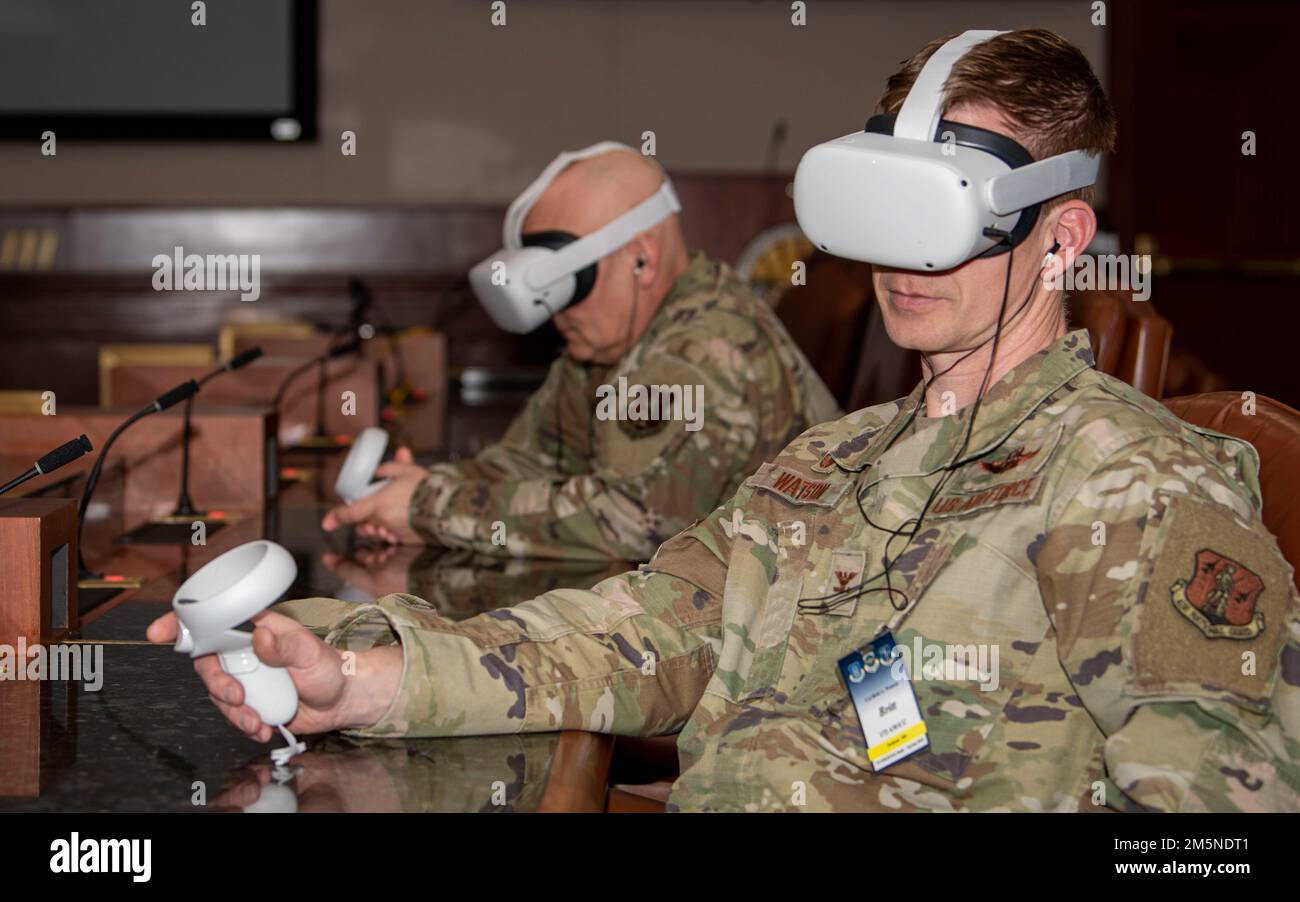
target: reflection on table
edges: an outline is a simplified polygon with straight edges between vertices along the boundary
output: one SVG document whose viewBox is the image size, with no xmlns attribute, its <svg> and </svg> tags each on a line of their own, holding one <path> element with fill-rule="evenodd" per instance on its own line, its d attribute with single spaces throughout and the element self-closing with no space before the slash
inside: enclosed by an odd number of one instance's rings
<svg viewBox="0 0 1300 902">
<path fill-rule="evenodd" d="M 184 811 L 207 810 L 374 811 L 516 811 L 543 808 L 543 797 L 565 797 L 551 766 L 556 758 L 585 760 L 592 745 L 580 734 L 362 741 L 339 735 L 306 737 L 309 750 L 278 772 L 271 764 L 268 747 L 248 739 L 227 723 L 210 701 L 188 657 L 144 641 L 146 625 L 166 611 L 179 584 L 208 560 L 244 542 L 267 537 L 291 551 L 300 572 L 287 597 L 348 597 L 354 604 L 395 591 L 418 593 L 446 616 L 459 619 L 564 587 L 587 587 L 629 567 L 624 563 L 592 564 L 498 559 L 428 548 L 373 549 L 356 545 L 350 535 L 321 533 L 319 522 L 332 501 L 332 486 L 342 455 L 316 455 L 285 461 L 280 497 L 261 515 L 234 517 L 204 545 L 123 545 L 113 540 L 139 523 L 99 523 L 87 531 L 85 556 L 93 569 L 145 576 L 145 584 L 88 614 L 70 644 L 78 647 L 87 668 L 81 681 L 0 680 L 0 811 Z"/>
</svg>

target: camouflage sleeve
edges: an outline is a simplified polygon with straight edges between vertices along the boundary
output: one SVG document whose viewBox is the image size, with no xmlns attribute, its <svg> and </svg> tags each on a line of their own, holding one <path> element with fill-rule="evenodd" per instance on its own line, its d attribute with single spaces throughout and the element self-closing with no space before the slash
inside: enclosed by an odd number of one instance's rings
<svg viewBox="0 0 1300 902">
<path fill-rule="evenodd" d="M 1248 444 L 1231 442 L 1238 454 L 1220 466 L 1181 438 L 1159 435 L 1117 449 L 1058 500 L 1035 562 L 1043 600 L 1057 633 L 1060 660 L 1081 701 L 1105 735 L 1104 761 L 1110 782 L 1135 806 L 1160 810 L 1293 810 L 1300 806 L 1300 625 L 1292 569 L 1263 525 L 1257 500 L 1257 458 Z"/>
<path fill-rule="evenodd" d="M 667 543 L 648 566 L 604 580 L 589 590 L 559 589 L 524 603 L 456 622 L 437 615 L 426 603 L 410 595 L 388 595 L 345 616 L 333 626 L 325 640 L 337 648 L 359 651 L 377 644 L 401 643 L 404 663 L 399 692 L 382 718 L 368 729 L 354 732 L 364 736 L 437 736 L 539 732 L 573 729 L 629 735 L 672 733 L 688 720 L 713 672 L 721 637 L 721 612 L 727 541 L 722 524 L 725 507 Z"/>
<path fill-rule="evenodd" d="M 573 418 L 594 424 L 587 472 L 561 474 L 554 466 L 553 452 L 538 454 L 539 440 L 510 440 L 480 456 L 475 466 L 436 466 L 412 495 L 410 525 L 428 541 L 489 554 L 536 558 L 646 561 L 660 544 L 715 508 L 744 475 L 745 463 L 756 440 L 756 419 L 746 402 L 745 364 L 736 361 L 737 374 L 718 372 L 721 368 L 698 363 L 686 357 L 652 355 L 627 377 L 627 385 L 681 387 L 680 418 L 662 417 L 650 421 L 617 416 L 617 404 L 611 400 L 604 415 L 596 397 L 576 401 L 597 404 L 597 417 L 577 411 Z M 531 416 L 527 422 L 542 423 L 541 416 Z M 609 398 L 615 397 L 617 385 L 610 385 Z"/>
</svg>

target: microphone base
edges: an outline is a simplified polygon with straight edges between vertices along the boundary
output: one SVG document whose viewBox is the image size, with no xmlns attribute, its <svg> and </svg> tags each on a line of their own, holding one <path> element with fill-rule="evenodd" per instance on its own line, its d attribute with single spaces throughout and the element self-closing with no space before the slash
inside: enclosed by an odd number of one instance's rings
<svg viewBox="0 0 1300 902">
<path fill-rule="evenodd" d="M 177 511 L 170 514 L 158 516 L 151 519 L 151 523 L 168 524 L 179 523 L 190 524 L 196 521 L 201 521 L 207 523 L 222 523 L 239 521 L 240 517 L 230 515 L 223 511 L 210 512 L 198 511 L 187 513 Z"/>
<path fill-rule="evenodd" d="M 146 581 L 144 577 L 136 576 L 121 576 L 115 575 L 107 578 L 101 575 L 92 575 L 85 578 L 78 578 L 78 589 L 113 589 L 120 592 L 130 589 L 140 588 Z"/>
<path fill-rule="evenodd" d="M 112 588 L 99 586 L 83 587 L 83 583 L 78 582 L 78 616 L 83 615 L 97 608 L 126 591 L 120 584 L 114 584 Z"/>
<path fill-rule="evenodd" d="M 144 577 L 114 575 L 110 578 L 106 578 L 101 574 L 83 574 L 77 579 L 77 607 L 79 616 L 94 610 L 124 592 L 141 587 L 145 581 Z"/>
<path fill-rule="evenodd" d="M 169 517 L 178 519 L 185 518 L 192 520 L 197 519 L 202 519 L 206 516 L 206 512 L 195 509 L 188 501 L 179 504 Z"/>
</svg>

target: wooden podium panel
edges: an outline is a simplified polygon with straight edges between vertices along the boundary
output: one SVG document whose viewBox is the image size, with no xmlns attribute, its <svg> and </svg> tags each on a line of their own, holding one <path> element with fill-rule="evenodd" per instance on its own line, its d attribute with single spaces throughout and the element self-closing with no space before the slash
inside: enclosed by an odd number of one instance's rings
<svg viewBox="0 0 1300 902">
<path fill-rule="evenodd" d="M 29 644 L 54 642 L 77 626 L 77 571 L 76 562 L 77 502 L 71 499 L 45 498 L 7 498 L 0 498 L 0 620 L 0 645 L 16 647 L 20 639 Z"/>
<path fill-rule="evenodd" d="M 275 454 L 273 445 L 274 417 L 268 408 L 196 407 L 193 415 L 190 454 L 190 495 L 197 506 L 206 510 L 255 511 L 262 509 L 274 488 Z M 179 494 L 183 405 L 141 419 L 121 435 L 111 450 L 104 469 L 119 466 L 123 469 L 122 509 L 143 516 L 167 515 L 174 509 Z M 93 444 L 97 456 L 111 432 L 137 408 L 102 409 L 62 406 L 58 415 L 19 414 L 0 417 L 0 451 L 8 460 L 27 455 L 33 460 L 72 437 L 84 432 Z M 96 491 L 95 502 L 101 501 L 102 487 Z M 61 470 L 48 477 L 57 482 Z"/>
<path fill-rule="evenodd" d="M 385 391 L 396 388 L 402 375 L 415 387 L 429 391 L 445 386 L 447 378 L 447 357 L 446 334 L 426 327 L 413 327 L 399 331 L 391 339 L 380 334 L 363 344 L 362 356 L 381 364 L 383 371 L 382 385 Z M 339 336 L 323 332 L 303 332 L 298 326 L 306 324 L 264 324 L 265 330 L 254 329 L 255 324 L 229 324 L 222 328 L 219 341 L 222 359 L 228 359 L 259 345 L 266 355 L 310 359 L 323 354 L 330 346 L 340 344 Z"/>
<path fill-rule="evenodd" d="M 354 436 L 367 427 L 379 425 L 382 406 L 377 363 L 351 357 L 329 361 L 326 370 L 324 421 L 326 435 Z M 221 405 L 269 406 L 281 382 L 305 361 L 296 358 L 264 357 L 241 369 L 224 374 L 205 385 L 194 400 L 195 413 Z M 198 378 L 208 371 L 201 367 L 181 366 L 122 365 L 111 371 L 108 393 L 115 405 L 139 407 L 186 379 Z M 279 442 L 286 447 L 295 446 L 316 432 L 319 369 L 314 367 L 296 378 L 285 394 L 279 412 Z M 344 392 L 353 392 L 353 413 L 344 413 Z"/>
<path fill-rule="evenodd" d="M 126 365 L 176 365 L 197 367 L 206 372 L 214 369 L 214 355 L 211 346 L 203 344 L 164 343 L 153 344 L 106 344 L 99 347 L 98 361 L 99 371 L 99 404 L 105 407 L 112 406 L 114 402 L 108 394 L 109 376 L 115 368 Z"/>
<path fill-rule="evenodd" d="M 58 761 L 58 740 L 76 727 L 75 706 L 76 688 L 50 681 L 5 680 L 0 682 L 0 769 L 0 796 L 36 797 L 65 762 Z M 43 753 L 47 760 L 47 767 L 42 767 Z M 50 711 L 55 716 L 45 716 L 45 711 Z"/>
</svg>

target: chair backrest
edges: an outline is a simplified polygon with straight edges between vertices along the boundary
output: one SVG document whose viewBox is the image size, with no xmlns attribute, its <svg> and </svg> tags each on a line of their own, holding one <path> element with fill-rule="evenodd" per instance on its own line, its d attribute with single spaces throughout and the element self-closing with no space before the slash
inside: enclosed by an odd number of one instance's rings
<svg viewBox="0 0 1300 902">
<path fill-rule="evenodd" d="M 1120 299 L 1110 292 L 1089 291 L 1073 293 L 1069 299 L 1071 323 L 1084 328 L 1088 331 L 1098 370 L 1109 375 L 1117 375 L 1128 324 Z"/>
<path fill-rule="evenodd" d="M 42 409 L 45 403 L 44 392 L 40 390 L 0 390 L 0 415 L 42 413 Z"/>
<path fill-rule="evenodd" d="M 1157 313 L 1149 303 L 1134 300 L 1131 292 L 1112 290 L 1089 290 L 1072 293 L 1070 299 L 1071 319 L 1089 331 L 1098 370 L 1121 379 L 1151 397 L 1158 398 L 1162 396 L 1169 366 L 1173 331 L 1171 323 Z"/>
<path fill-rule="evenodd" d="M 874 306 L 869 265 L 816 252 L 808 259 L 805 284 L 792 286 L 781 295 L 775 310 L 798 347 L 802 350 L 841 407 L 848 405 L 862 351 L 862 341 L 870 308 Z"/>
<path fill-rule="evenodd" d="M 1173 329 L 1171 322 L 1156 313 L 1145 316 L 1129 318 L 1123 351 L 1117 376 L 1148 396 L 1159 399 L 1163 394 L 1171 350 Z"/>
<path fill-rule="evenodd" d="M 115 404 L 112 388 L 112 371 L 119 366 L 181 366 L 212 367 L 215 357 L 213 349 L 210 345 L 171 343 L 167 344 L 102 344 L 99 349 L 99 394 L 101 407 L 109 407 Z"/>
<path fill-rule="evenodd" d="M 329 345 L 333 336 L 321 332 L 310 322 L 298 320 L 274 321 L 227 322 L 220 327 L 218 338 L 218 351 L 222 359 L 229 359 L 255 345 L 261 345 L 268 355 L 288 354 L 312 357 L 322 353 Z M 307 348 L 301 347 L 305 343 L 310 344 L 314 339 L 316 343 Z"/>
<path fill-rule="evenodd" d="M 1284 557 L 1297 568 L 1297 587 L 1300 588 L 1300 482 L 1293 477 L 1300 467 L 1300 413 L 1286 405 L 1263 396 L 1254 396 L 1252 409 L 1242 393 L 1227 391 L 1165 399 L 1162 403 L 1176 415 L 1190 423 L 1206 427 L 1250 442 L 1259 453 L 1264 525 L 1276 536 Z"/>
</svg>

